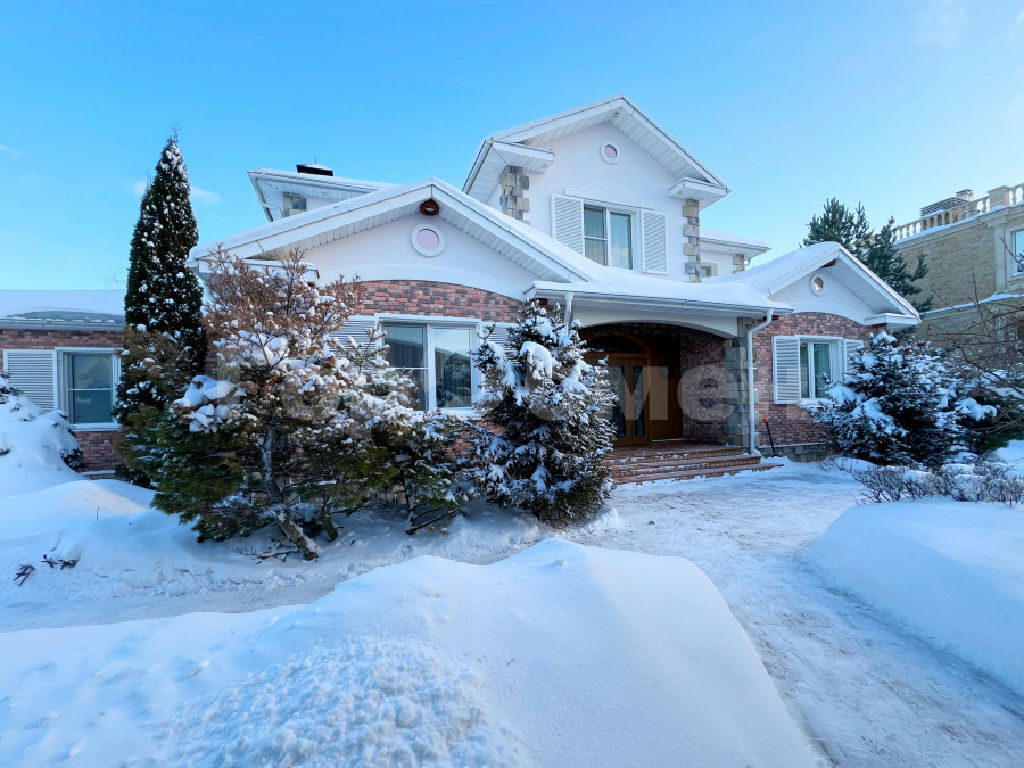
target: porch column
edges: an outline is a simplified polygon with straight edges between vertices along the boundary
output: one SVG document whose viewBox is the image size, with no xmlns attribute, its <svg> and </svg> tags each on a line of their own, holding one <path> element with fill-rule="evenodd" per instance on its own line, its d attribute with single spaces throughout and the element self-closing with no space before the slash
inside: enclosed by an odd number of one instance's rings
<svg viewBox="0 0 1024 768">
<path fill-rule="evenodd" d="M 728 389 L 726 395 L 729 415 L 727 421 L 727 433 L 731 444 L 747 448 L 750 438 L 748 394 L 749 390 L 746 356 L 746 332 L 755 324 L 747 320 L 739 320 L 737 324 L 738 335 L 723 342 L 726 346 L 724 368 L 728 374 Z M 754 407 L 756 407 L 757 390 L 755 386 L 755 400 Z M 757 378 L 755 369 L 755 383 Z"/>
</svg>

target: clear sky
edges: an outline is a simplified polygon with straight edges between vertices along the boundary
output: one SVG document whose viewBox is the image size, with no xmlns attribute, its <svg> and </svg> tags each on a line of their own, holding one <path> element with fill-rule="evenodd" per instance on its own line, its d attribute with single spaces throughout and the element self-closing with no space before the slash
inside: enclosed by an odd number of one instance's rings
<svg viewBox="0 0 1024 768">
<path fill-rule="evenodd" d="M 915 217 L 917 208 L 968 186 L 981 194 L 993 186 L 1024 182 L 1024 0 L 864 0 L 854 3 L 609 2 L 329 2 L 5 3 L 0 18 L 0 287 L 113 287 L 123 283 L 141 183 L 151 174 L 166 136 L 177 126 L 190 175 L 202 243 L 265 222 L 245 173 L 255 167 L 290 168 L 315 159 L 347 177 L 399 182 L 435 175 L 461 186 L 479 143 L 488 133 L 623 92 L 731 186 L 732 194 L 703 213 L 703 225 L 770 242 L 780 253 L 798 245 L 809 219 L 829 196 L 864 204 L 876 228 L 891 214 L 901 223 Z"/>
</svg>

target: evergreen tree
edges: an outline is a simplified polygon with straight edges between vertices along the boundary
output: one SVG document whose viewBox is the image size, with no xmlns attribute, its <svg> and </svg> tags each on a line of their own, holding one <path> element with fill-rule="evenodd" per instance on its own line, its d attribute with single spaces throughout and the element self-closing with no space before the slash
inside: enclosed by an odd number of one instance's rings
<svg viewBox="0 0 1024 768">
<path fill-rule="evenodd" d="M 815 418 L 825 424 L 827 438 L 839 454 L 884 464 L 940 466 L 965 446 L 965 433 L 959 422 L 962 412 L 956 400 L 957 383 L 945 360 L 925 345 L 899 346 L 895 338 L 882 331 L 872 338 L 870 347 L 859 350 L 852 356 L 845 379 L 829 389 L 830 402 Z"/>
<path fill-rule="evenodd" d="M 924 255 L 920 253 L 914 272 L 909 274 L 905 260 L 899 252 L 895 242 L 894 218 L 890 217 L 889 221 L 873 238 L 870 246 L 862 257 L 866 266 L 904 298 L 910 299 L 921 292 L 921 288 L 912 283 L 927 275 L 927 267 L 924 262 Z M 919 311 L 927 311 L 932 303 L 930 298 L 926 301 L 915 305 Z"/>
<path fill-rule="evenodd" d="M 808 246 L 820 242 L 839 242 L 847 251 L 855 255 L 861 252 L 870 239 L 871 232 L 864 208 L 859 203 L 855 211 L 851 211 L 835 198 L 826 201 L 822 216 L 813 216 L 809 224 L 809 233 L 801 245 Z"/>
<path fill-rule="evenodd" d="M 156 430 L 171 394 L 180 391 L 186 383 L 205 368 L 206 339 L 201 317 L 202 289 L 196 276 L 185 266 L 190 249 L 198 242 L 197 226 L 190 203 L 188 173 L 174 135 L 166 143 L 154 175 L 143 196 L 131 243 L 129 273 L 125 299 L 126 349 L 115 414 L 122 427 L 118 446 L 127 466 L 129 479 L 146 484 L 154 476 L 154 466 L 160 462 Z"/>
<path fill-rule="evenodd" d="M 523 307 L 520 324 L 509 332 L 509 351 L 489 339 L 477 350 L 476 361 L 484 377 L 484 394 L 481 404 L 485 419 L 498 433 L 482 430 L 478 447 L 483 465 L 481 481 L 489 503 L 526 508 L 543 521 L 560 524 L 583 518 L 601 506 L 610 492 L 609 472 L 602 459 L 611 448 L 612 430 L 607 418 L 613 399 L 604 369 L 584 361 L 584 344 L 575 327 L 567 327 L 558 311 L 550 315 L 534 300 Z"/>
</svg>

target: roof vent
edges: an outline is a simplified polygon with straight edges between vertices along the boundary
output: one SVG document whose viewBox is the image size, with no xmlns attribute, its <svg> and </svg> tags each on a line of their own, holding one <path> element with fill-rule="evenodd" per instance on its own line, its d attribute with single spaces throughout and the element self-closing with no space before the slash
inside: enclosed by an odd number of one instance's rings
<svg viewBox="0 0 1024 768">
<path fill-rule="evenodd" d="M 296 172 L 315 175 L 328 176 L 333 176 L 333 170 L 328 167 L 313 163 L 315 164 L 296 164 Z"/>
</svg>

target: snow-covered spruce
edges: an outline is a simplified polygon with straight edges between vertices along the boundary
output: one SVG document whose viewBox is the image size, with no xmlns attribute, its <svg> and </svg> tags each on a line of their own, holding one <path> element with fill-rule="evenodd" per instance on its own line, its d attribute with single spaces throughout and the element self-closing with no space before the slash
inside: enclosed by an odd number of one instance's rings
<svg viewBox="0 0 1024 768">
<path fill-rule="evenodd" d="M 114 413 L 123 427 L 119 446 L 133 482 L 152 480 L 161 458 L 155 432 L 168 401 L 195 375 L 203 371 L 206 354 L 206 339 L 201 317 L 202 289 L 195 275 L 186 266 L 189 251 L 198 241 L 196 222 L 191 207 L 188 174 L 175 136 L 168 139 L 142 200 L 139 217 L 132 236 L 128 281 L 125 298 L 126 319 L 124 373 L 118 387 L 118 404 Z"/>
<path fill-rule="evenodd" d="M 965 445 L 964 429 L 959 423 L 965 403 L 958 409 L 957 382 L 942 356 L 925 345 L 900 346 L 892 336 L 882 331 L 872 337 L 870 347 L 859 349 L 852 355 L 845 378 L 829 389 L 830 400 L 815 418 L 826 426 L 826 436 L 838 454 L 878 463 L 937 466 L 946 462 Z"/>
<path fill-rule="evenodd" d="M 606 417 L 614 400 L 603 367 L 591 365 L 584 358 L 584 344 L 575 327 L 567 327 L 558 308 L 550 314 L 534 300 L 524 306 L 518 326 L 510 330 L 508 349 L 486 338 L 475 358 L 484 378 L 484 393 L 480 403 L 485 419 L 496 431 L 480 430 L 478 447 L 483 465 L 480 482 L 490 503 L 528 509 L 545 522 L 562 523 L 583 518 L 603 505 L 610 491 L 609 474 L 601 459 L 611 448 L 612 430 Z"/>
<path fill-rule="evenodd" d="M 416 412 L 410 405 L 411 380 L 389 367 L 379 344 L 339 336 L 360 293 L 356 284 L 342 279 L 320 286 L 308 283 L 300 252 L 293 252 L 273 271 L 255 268 L 238 259 L 216 258 L 207 282 L 210 298 L 205 317 L 217 354 L 220 379 L 198 376 L 182 397 L 174 401 L 162 427 L 160 449 L 166 457 L 160 469 L 156 505 L 193 523 L 201 538 L 223 539 L 274 524 L 307 560 L 319 556 L 317 538 L 322 531 L 331 541 L 337 537 L 334 515 L 350 513 L 398 486 L 412 516 L 454 509 L 466 500 L 450 456 L 443 450 L 463 424 L 454 418 Z"/>
</svg>

